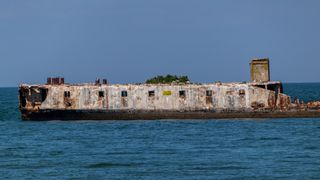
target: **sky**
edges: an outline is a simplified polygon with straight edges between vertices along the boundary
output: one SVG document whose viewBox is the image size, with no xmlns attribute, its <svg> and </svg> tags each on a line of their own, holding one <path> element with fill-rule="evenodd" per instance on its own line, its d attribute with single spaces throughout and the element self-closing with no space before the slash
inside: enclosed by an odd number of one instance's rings
<svg viewBox="0 0 320 180">
<path fill-rule="evenodd" d="M 45 83 L 47 77 L 63 76 L 69 83 L 94 82 L 97 77 L 107 79 L 111 83 L 130 83 L 143 82 L 147 79 L 156 75 L 174 74 L 181 75 L 188 75 L 192 82 L 236 82 L 249 81 L 249 63 L 251 59 L 269 57 L 271 65 L 271 79 L 286 82 L 320 82 L 320 61 L 318 53 L 320 49 L 320 0 L 180 0 L 27 0 L 0 0 L 0 87 L 12 87 L 17 86 L 21 83 Z"/>
</svg>

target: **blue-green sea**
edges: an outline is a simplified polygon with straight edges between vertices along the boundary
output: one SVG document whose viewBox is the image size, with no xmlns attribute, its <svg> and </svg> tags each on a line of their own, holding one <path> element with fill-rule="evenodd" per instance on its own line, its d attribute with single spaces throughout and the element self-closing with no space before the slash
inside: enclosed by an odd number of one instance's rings
<svg viewBox="0 0 320 180">
<path fill-rule="evenodd" d="M 0 179 L 157 179 L 273 179 L 320 179 L 320 118 L 306 119 L 242 119 L 214 120 L 168 120 L 142 121 L 59 121 L 29 122 L 21 120 L 18 108 L 18 99 L 17 88 L 0 88 Z M 293 97 L 297 96 L 304 101 L 315 100 L 320 100 L 320 84 L 314 83 L 296 84 L 284 84 L 284 91 Z"/>
</svg>

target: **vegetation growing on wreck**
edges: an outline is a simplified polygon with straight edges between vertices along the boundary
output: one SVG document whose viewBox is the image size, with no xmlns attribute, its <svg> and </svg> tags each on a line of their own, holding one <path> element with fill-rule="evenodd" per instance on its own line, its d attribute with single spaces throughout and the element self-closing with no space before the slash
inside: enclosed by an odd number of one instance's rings
<svg viewBox="0 0 320 180">
<path fill-rule="evenodd" d="M 188 76 L 183 76 L 171 75 L 169 74 L 165 76 L 159 76 L 159 75 L 147 80 L 146 83 L 149 84 L 157 84 L 164 83 L 166 84 L 174 82 L 181 83 L 187 83 L 191 81 L 189 80 Z"/>
</svg>

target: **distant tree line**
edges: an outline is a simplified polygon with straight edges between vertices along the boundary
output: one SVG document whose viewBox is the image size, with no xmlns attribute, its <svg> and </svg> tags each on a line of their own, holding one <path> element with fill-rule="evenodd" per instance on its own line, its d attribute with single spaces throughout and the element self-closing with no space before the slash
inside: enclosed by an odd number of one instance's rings
<svg viewBox="0 0 320 180">
<path fill-rule="evenodd" d="M 146 83 L 149 84 L 158 84 L 163 83 L 165 84 L 174 82 L 181 83 L 185 83 L 189 82 L 189 80 L 188 76 L 181 76 L 173 75 L 167 74 L 169 75 L 163 76 L 159 75 L 147 80 Z"/>
</svg>

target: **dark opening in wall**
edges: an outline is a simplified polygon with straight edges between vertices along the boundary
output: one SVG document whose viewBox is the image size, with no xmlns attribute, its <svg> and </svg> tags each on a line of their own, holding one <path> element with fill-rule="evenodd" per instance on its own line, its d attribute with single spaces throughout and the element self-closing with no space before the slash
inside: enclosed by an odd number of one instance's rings
<svg viewBox="0 0 320 180">
<path fill-rule="evenodd" d="M 121 97 L 127 97 L 128 95 L 127 91 L 121 91 Z"/>
<path fill-rule="evenodd" d="M 183 98 L 186 97 L 186 93 L 185 90 L 181 90 L 180 92 L 179 90 L 179 97 Z"/>
<path fill-rule="evenodd" d="M 283 89 L 282 84 L 270 84 L 266 85 L 255 85 L 253 86 L 265 89 L 272 91 L 274 91 L 278 93 L 278 92 L 283 93 Z"/>
<path fill-rule="evenodd" d="M 149 97 L 154 97 L 155 95 L 155 91 L 149 91 L 148 94 Z"/>
<path fill-rule="evenodd" d="M 41 102 L 44 102 L 47 97 L 48 91 L 48 89 L 40 89 L 41 95 Z"/>
<path fill-rule="evenodd" d="M 267 88 L 269 90 L 277 92 L 275 93 L 281 92 L 279 93 L 283 93 L 283 89 L 282 84 L 270 84 L 272 85 L 268 85 Z"/>
<path fill-rule="evenodd" d="M 267 87 L 264 85 L 255 85 L 253 86 L 265 89 Z"/>
<path fill-rule="evenodd" d="M 212 94 L 212 90 L 208 90 L 207 89 L 206 94 L 207 97 L 211 97 L 213 93 Z"/>
<path fill-rule="evenodd" d="M 104 91 L 99 91 L 98 96 L 99 94 L 99 98 L 105 97 L 104 96 Z"/>
<path fill-rule="evenodd" d="M 21 107 L 25 107 L 27 103 L 26 96 L 24 95 L 29 93 L 27 92 L 25 93 L 24 91 L 28 91 L 30 90 L 25 90 L 23 91 L 21 88 L 19 91 L 20 101 L 20 103 Z"/>
<path fill-rule="evenodd" d="M 240 89 L 239 91 L 239 95 L 242 96 L 246 95 L 245 94 L 245 90 L 244 89 Z"/>
<path fill-rule="evenodd" d="M 70 91 L 65 91 L 64 94 L 65 99 L 66 98 L 70 98 L 71 96 Z"/>
<path fill-rule="evenodd" d="M 72 104 L 69 98 L 71 97 L 71 95 L 70 91 L 64 91 L 64 103 L 66 107 L 71 107 L 72 105 Z"/>
</svg>

